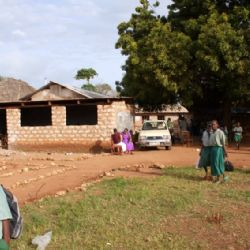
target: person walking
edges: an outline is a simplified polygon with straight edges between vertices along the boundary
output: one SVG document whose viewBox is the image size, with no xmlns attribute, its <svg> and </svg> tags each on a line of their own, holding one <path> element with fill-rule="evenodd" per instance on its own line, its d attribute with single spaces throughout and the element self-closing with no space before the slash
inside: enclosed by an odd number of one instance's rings
<svg viewBox="0 0 250 250">
<path fill-rule="evenodd" d="M 236 125 L 233 129 L 234 136 L 234 140 L 236 144 L 237 149 L 239 150 L 241 141 L 242 139 L 242 135 L 243 131 L 242 127 L 241 127 L 239 122 L 238 121 Z"/>
<path fill-rule="evenodd" d="M 202 139 L 202 144 L 200 152 L 200 159 L 198 165 L 199 168 L 204 168 L 205 172 L 204 180 L 212 180 L 212 177 L 209 175 L 208 168 L 209 167 L 211 166 L 210 155 L 211 148 L 210 145 L 210 138 L 212 130 L 211 125 L 211 123 L 210 122 L 207 126 L 206 130 L 203 132 Z"/>
<path fill-rule="evenodd" d="M 225 147 L 225 136 L 224 132 L 220 129 L 219 130 L 219 125 L 217 121 L 213 120 L 211 126 L 212 124 L 212 132 L 210 138 L 209 143 L 211 147 L 211 153 L 210 157 L 211 163 L 211 172 L 215 183 L 220 183 L 221 181 L 221 175 L 223 178 L 224 183 L 228 180 L 228 176 L 225 176 L 225 162 L 224 158 L 228 156 Z"/>
<path fill-rule="evenodd" d="M 7 250 L 9 249 L 10 239 L 10 224 L 9 220 L 13 218 L 12 217 L 9 206 L 7 202 L 6 196 L 3 190 L 1 184 L 0 186 L 0 250 Z"/>
</svg>

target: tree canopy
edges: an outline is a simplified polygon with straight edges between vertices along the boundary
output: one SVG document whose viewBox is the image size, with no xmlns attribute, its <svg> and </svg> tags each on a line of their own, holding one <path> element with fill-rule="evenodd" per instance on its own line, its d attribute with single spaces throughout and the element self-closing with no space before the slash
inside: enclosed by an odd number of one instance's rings
<svg viewBox="0 0 250 250">
<path fill-rule="evenodd" d="M 90 85 L 90 79 L 91 79 L 98 75 L 96 71 L 92 68 L 83 68 L 79 70 L 78 70 L 76 75 L 75 78 L 77 80 L 87 80 L 87 85 Z"/>
<path fill-rule="evenodd" d="M 96 91 L 98 93 L 103 94 L 109 96 L 110 96 L 114 95 L 114 91 L 110 85 L 106 83 L 100 83 L 95 85 Z"/>
<path fill-rule="evenodd" d="M 117 83 L 117 90 L 123 95 L 134 96 L 138 103 L 142 105 L 149 104 L 173 103 L 179 100 L 185 105 L 194 109 L 198 107 L 220 107 L 224 110 L 225 120 L 230 119 L 226 116 L 233 105 L 249 102 L 250 96 L 250 2 L 246 0 L 175 0 L 169 7 L 169 15 L 157 16 L 158 1 L 152 6 L 148 0 L 141 0 L 140 5 L 136 8 L 129 21 L 121 23 L 118 27 L 119 38 L 116 45 L 127 58 L 123 68 L 125 74 L 121 82 Z"/>
<path fill-rule="evenodd" d="M 90 91 L 96 92 L 96 86 L 90 83 L 85 83 L 87 84 L 83 84 L 81 87 L 82 89 Z"/>
</svg>

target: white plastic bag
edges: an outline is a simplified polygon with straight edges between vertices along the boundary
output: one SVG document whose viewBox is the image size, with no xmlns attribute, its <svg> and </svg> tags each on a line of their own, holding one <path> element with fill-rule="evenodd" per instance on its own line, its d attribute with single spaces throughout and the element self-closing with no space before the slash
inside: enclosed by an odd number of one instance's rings
<svg viewBox="0 0 250 250">
<path fill-rule="evenodd" d="M 43 235 L 39 235 L 35 237 L 32 241 L 33 246 L 34 245 L 38 245 L 37 250 L 45 250 L 49 243 L 50 243 L 52 236 L 52 231 L 50 231 L 48 232 Z"/>
</svg>

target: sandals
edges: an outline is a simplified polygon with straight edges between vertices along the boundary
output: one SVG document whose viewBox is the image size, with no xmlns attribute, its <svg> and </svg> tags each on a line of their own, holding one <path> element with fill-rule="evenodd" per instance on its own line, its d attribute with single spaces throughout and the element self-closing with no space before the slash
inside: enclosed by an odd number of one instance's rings
<svg viewBox="0 0 250 250">
<path fill-rule="evenodd" d="M 212 176 L 204 176 L 203 179 L 204 180 L 208 181 L 212 181 Z"/>
<path fill-rule="evenodd" d="M 228 176 L 224 176 L 223 181 L 218 180 L 220 179 L 216 179 L 212 182 L 216 184 L 226 183 L 229 179 L 229 177 Z"/>
</svg>

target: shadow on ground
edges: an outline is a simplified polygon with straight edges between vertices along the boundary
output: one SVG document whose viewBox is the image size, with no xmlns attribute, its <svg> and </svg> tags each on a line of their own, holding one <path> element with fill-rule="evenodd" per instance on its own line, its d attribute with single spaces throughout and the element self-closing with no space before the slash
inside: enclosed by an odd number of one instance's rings
<svg viewBox="0 0 250 250">
<path fill-rule="evenodd" d="M 183 169 L 171 168 L 167 168 L 163 170 L 163 174 L 166 176 L 169 176 L 174 177 L 179 179 L 183 179 L 192 181 L 196 181 L 199 182 L 203 180 L 203 178 L 197 175 L 198 174 L 194 171 L 189 169 Z"/>
</svg>

